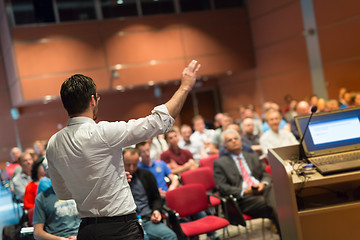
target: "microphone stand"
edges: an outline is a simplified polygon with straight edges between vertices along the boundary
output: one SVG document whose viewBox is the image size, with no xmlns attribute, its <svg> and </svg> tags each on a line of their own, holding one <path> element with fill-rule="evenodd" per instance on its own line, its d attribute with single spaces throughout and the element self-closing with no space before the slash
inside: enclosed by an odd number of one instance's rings
<svg viewBox="0 0 360 240">
<path fill-rule="evenodd" d="M 304 140 L 304 138 L 309 126 L 309 124 L 313 115 L 317 110 L 317 106 L 313 106 L 311 109 L 311 113 L 305 129 L 304 132 L 304 133 L 300 141 L 299 150 L 299 158 L 300 160 L 304 160 L 306 163 L 307 159 L 304 148 L 302 144 Z"/>
</svg>

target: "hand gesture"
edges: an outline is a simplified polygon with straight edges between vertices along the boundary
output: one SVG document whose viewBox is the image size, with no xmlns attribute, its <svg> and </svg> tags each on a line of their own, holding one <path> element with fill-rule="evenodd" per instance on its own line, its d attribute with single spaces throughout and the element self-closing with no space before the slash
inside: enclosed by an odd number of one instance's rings
<svg viewBox="0 0 360 240">
<path fill-rule="evenodd" d="M 197 61 L 196 60 L 192 60 L 189 64 L 183 71 L 182 76 L 182 80 L 181 84 L 184 88 L 185 90 L 190 91 L 195 83 L 196 82 L 197 74 L 199 70 L 201 65 L 197 63 Z"/>
<path fill-rule="evenodd" d="M 127 181 L 130 182 L 131 182 L 132 176 L 130 173 L 131 172 L 126 171 L 125 174 L 126 172 Z"/>
</svg>

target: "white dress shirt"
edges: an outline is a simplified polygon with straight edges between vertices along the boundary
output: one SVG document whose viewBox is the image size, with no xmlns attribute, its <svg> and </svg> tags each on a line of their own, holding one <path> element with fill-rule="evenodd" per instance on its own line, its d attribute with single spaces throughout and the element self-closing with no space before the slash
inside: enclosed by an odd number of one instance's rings
<svg viewBox="0 0 360 240">
<path fill-rule="evenodd" d="M 294 145 L 298 144 L 298 142 L 293 134 L 290 132 L 282 129 L 277 133 L 270 129 L 268 131 L 263 134 L 260 138 L 260 143 L 262 150 L 263 154 L 267 154 L 269 148 L 274 148 L 286 146 L 290 145 Z"/>
<path fill-rule="evenodd" d="M 155 108 L 149 116 L 135 120 L 115 122 L 100 122 L 97 124 L 92 119 L 85 117 L 78 117 L 70 118 L 66 127 L 61 130 L 51 137 L 48 143 L 46 155 L 49 166 L 49 171 L 54 190 L 59 199 L 63 200 L 72 199 L 76 201 L 79 213 L 81 218 L 88 217 L 119 216 L 134 213 L 136 208 L 126 176 L 122 156 L 122 148 L 144 141 L 157 135 L 165 133 L 173 124 L 174 120 L 169 114 L 165 104 Z"/>
</svg>

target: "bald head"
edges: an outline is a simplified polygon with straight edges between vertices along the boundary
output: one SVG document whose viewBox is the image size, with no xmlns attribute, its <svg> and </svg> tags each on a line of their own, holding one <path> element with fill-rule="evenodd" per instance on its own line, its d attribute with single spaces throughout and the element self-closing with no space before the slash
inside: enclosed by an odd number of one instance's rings
<svg viewBox="0 0 360 240">
<path fill-rule="evenodd" d="M 309 111 L 310 107 L 308 102 L 304 101 L 300 101 L 300 103 L 299 101 L 296 107 L 296 113 L 299 115 L 304 115 L 309 114 Z"/>
</svg>

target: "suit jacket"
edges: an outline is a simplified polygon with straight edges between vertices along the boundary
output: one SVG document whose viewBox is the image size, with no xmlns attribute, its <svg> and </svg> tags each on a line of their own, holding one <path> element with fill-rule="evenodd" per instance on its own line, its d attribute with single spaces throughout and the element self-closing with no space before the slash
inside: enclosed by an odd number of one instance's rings
<svg viewBox="0 0 360 240">
<path fill-rule="evenodd" d="M 162 200 L 158 190 L 157 183 L 155 178 L 153 174 L 149 171 L 144 169 L 138 168 L 134 174 L 134 177 L 138 177 L 143 185 L 147 195 L 150 207 L 152 211 L 157 210 L 161 212 L 162 206 Z"/>
<path fill-rule="evenodd" d="M 214 177 L 216 188 L 222 196 L 227 196 L 232 195 L 237 198 L 241 198 L 242 187 L 243 179 L 234 161 L 230 155 L 223 155 L 214 162 Z M 263 162 L 259 160 L 257 155 L 254 153 L 243 152 L 243 155 L 250 169 L 252 176 L 261 182 L 265 181 L 271 184 L 271 177 L 269 173 L 265 170 Z"/>
</svg>

